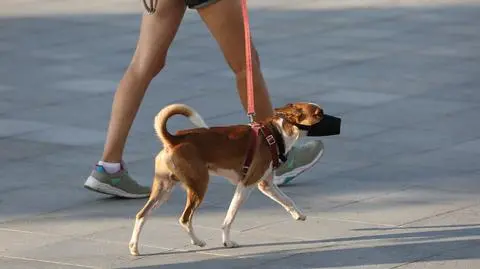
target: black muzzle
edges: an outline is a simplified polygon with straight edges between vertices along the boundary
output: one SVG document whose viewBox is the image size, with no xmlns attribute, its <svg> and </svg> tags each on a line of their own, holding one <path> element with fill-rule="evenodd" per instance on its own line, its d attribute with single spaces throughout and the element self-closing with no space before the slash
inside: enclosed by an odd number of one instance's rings
<svg viewBox="0 0 480 269">
<path fill-rule="evenodd" d="M 341 118 L 336 117 L 326 114 L 325 113 L 323 119 L 319 122 L 311 126 L 304 125 L 300 124 L 293 124 L 296 126 L 301 130 L 307 131 L 307 136 L 315 137 L 324 136 L 329 136 L 338 135 L 340 134 L 341 126 Z"/>
</svg>

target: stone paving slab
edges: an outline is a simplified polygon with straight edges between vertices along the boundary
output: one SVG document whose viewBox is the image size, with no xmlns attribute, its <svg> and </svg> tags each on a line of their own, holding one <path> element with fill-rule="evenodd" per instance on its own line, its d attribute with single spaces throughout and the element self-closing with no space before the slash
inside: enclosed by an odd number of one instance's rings
<svg viewBox="0 0 480 269">
<path fill-rule="evenodd" d="M 130 257 L 127 246 L 135 216 L 146 200 L 116 199 L 87 191 L 81 186 L 101 154 L 113 93 L 134 51 L 140 20 L 141 2 L 128 0 L 74 2 L 70 1 L 2 0 L 0 8 L 0 268 L 328 268 L 477 268 L 480 264 L 480 141 L 480 104 L 480 31 L 475 23 L 480 16 L 479 0 L 325 1 L 249 0 L 253 36 L 260 54 L 273 105 L 279 106 L 288 102 L 307 101 L 320 103 L 327 113 L 341 116 L 343 120 L 342 135 L 322 139 L 327 149 L 321 161 L 289 186 L 281 188 L 309 215 L 306 222 L 296 222 L 278 205 L 256 190 L 241 209 L 232 228 L 232 238 L 244 247 L 228 250 L 221 246 L 221 225 L 235 188 L 225 180 L 214 176 L 204 202 L 194 220 L 197 234 L 209 244 L 201 249 L 191 245 L 177 220 L 184 206 L 185 193 L 177 188 L 169 202 L 155 211 L 142 233 L 141 250 L 146 256 Z M 129 138 L 125 156 L 131 174 L 143 184 L 150 184 L 153 172 L 153 158 L 161 146 L 153 131 L 152 118 L 163 106 L 175 102 L 187 103 L 199 111 L 210 125 L 239 124 L 247 121 L 237 96 L 233 77 L 214 40 L 196 13 L 189 10 L 169 53 L 165 70 L 151 84 Z M 171 130 L 190 127 L 188 121 L 177 116 L 168 123 Z"/>
</svg>

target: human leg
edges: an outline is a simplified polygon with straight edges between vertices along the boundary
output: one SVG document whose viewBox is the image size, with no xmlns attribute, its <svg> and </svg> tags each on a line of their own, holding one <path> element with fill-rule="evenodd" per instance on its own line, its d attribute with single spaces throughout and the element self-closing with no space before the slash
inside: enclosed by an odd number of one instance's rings
<svg viewBox="0 0 480 269">
<path fill-rule="evenodd" d="M 114 97 L 102 161 L 108 164 L 100 163 L 92 173 L 85 183 L 85 187 L 97 191 L 118 196 L 133 198 L 147 197 L 150 192 L 149 188 L 138 185 L 128 174 L 121 164 L 123 152 L 128 135 L 147 88 L 151 81 L 162 69 L 164 65 L 168 49 L 178 29 L 186 8 L 183 1 L 169 0 L 162 0 L 158 2 L 156 14 L 150 15 L 143 15 L 140 32 L 135 52 L 129 66 L 119 84 Z"/>
<path fill-rule="evenodd" d="M 214 1 L 208 5 L 202 5 L 198 8 L 198 12 L 202 19 L 217 42 L 228 64 L 235 75 L 238 93 L 244 108 L 247 109 L 246 69 L 245 54 L 245 43 L 242 12 L 240 0 L 224 0 Z M 288 161 L 276 170 L 274 182 L 279 185 L 287 183 L 314 165 L 319 160 L 323 153 L 323 145 L 321 141 L 313 141 L 303 145 L 294 147 L 288 156 Z M 266 83 L 261 70 L 259 54 L 256 50 L 254 45 L 252 45 L 252 60 L 255 104 L 256 120 L 260 121 L 273 115 L 273 111 Z"/>
</svg>

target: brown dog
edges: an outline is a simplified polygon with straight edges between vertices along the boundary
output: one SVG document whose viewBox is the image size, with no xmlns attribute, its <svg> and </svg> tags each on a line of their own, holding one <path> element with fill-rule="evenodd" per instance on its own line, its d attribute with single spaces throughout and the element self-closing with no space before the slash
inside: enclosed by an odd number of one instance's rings
<svg viewBox="0 0 480 269">
<path fill-rule="evenodd" d="M 209 175 L 218 175 L 228 179 L 237 187 L 223 224 L 223 243 L 225 247 L 238 247 L 236 243 L 230 240 L 230 227 L 240 206 L 246 199 L 254 186 L 258 186 L 259 190 L 282 206 L 297 220 L 305 220 L 306 216 L 298 209 L 292 200 L 288 197 L 272 183 L 273 176 L 272 157 L 269 146 L 263 138 L 258 138 L 256 148 L 248 172 L 244 174 L 243 167 L 252 134 L 250 125 L 239 125 L 223 127 L 208 127 L 198 113 L 188 106 L 180 104 L 174 104 L 166 107 L 157 114 L 154 125 L 157 134 L 164 145 L 164 149 L 155 158 L 155 174 L 149 200 L 137 215 L 129 247 L 131 255 L 139 255 L 138 244 L 140 233 L 148 215 L 152 212 L 153 208 L 158 206 L 167 200 L 176 183 L 181 182 L 187 194 L 186 206 L 179 220 L 180 224 L 190 236 L 192 244 L 202 247 L 206 244 L 195 235 L 192 224 L 192 218 L 195 211 L 200 205 L 205 195 L 209 181 Z M 306 135 L 306 131 L 300 129 L 295 125 L 312 126 L 323 119 L 323 111 L 318 105 L 310 103 L 294 103 L 275 110 L 275 115 L 261 123 L 282 138 L 285 154 L 289 151 L 299 138 Z M 180 131 L 173 135 L 167 131 L 166 123 L 169 118 L 176 114 L 180 114 L 189 118 L 191 122 L 200 128 Z"/>
</svg>

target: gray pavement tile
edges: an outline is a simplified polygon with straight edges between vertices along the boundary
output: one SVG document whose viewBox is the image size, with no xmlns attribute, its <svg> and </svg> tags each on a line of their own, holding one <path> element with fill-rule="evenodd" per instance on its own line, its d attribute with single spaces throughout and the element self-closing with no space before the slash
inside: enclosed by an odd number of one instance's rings
<svg viewBox="0 0 480 269">
<path fill-rule="evenodd" d="M 354 244 L 378 240 L 379 241 L 383 240 L 382 236 L 377 236 L 378 232 L 376 229 L 382 230 L 386 226 L 369 223 L 353 222 L 334 219 L 326 219 L 319 217 L 309 217 L 307 214 L 307 220 L 300 224 L 296 222 L 286 221 L 273 223 L 251 230 L 243 232 L 244 237 L 260 238 L 262 235 L 275 236 L 284 235 L 301 241 L 296 242 L 293 240 L 283 243 L 287 249 L 290 245 L 325 245 Z"/>
<path fill-rule="evenodd" d="M 476 90 L 480 84 L 478 81 L 470 81 L 465 83 L 457 84 L 452 84 L 442 87 L 426 91 L 417 97 L 423 98 L 427 97 L 436 100 L 447 100 L 456 101 L 469 102 L 478 104 L 479 98 Z"/>
<path fill-rule="evenodd" d="M 174 251 L 171 253 L 159 253 L 156 255 L 154 254 L 129 262 L 120 263 L 116 268 L 132 268 L 140 269 L 163 268 L 226 268 L 232 265 L 227 262 L 225 257 L 218 257 L 214 255 L 207 255 L 194 252 L 178 251 Z M 180 266 L 177 265 L 178 261 L 182 261 Z M 244 268 L 250 268 L 249 266 Z"/>
<path fill-rule="evenodd" d="M 438 190 L 422 187 L 410 187 L 402 191 L 395 192 L 356 203 L 336 208 L 328 212 L 313 214 L 312 217 L 332 218 L 345 220 L 358 221 L 388 225 L 400 225 L 416 221 L 425 217 L 429 217 L 476 204 L 480 202 L 474 194 L 470 194 L 448 191 Z"/>
<path fill-rule="evenodd" d="M 47 261 L 31 259 L 23 257 L 7 256 L 0 256 L 0 262 L 5 268 L 14 269 L 39 269 L 68 268 L 72 269 L 79 268 L 85 268 L 80 265 L 68 264 L 64 263 L 60 263 L 52 261 Z"/>
<path fill-rule="evenodd" d="M 476 65 L 472 63 L 464 67 L 465 63 L 460 61 L 452 62 L 451 57 L 446 57 L 442 60 L 437 60 L 435 56 L 429 57 L 429 59 L 415 55 L 402 54 L 401 57 L 392 56 L 364 62 L 342 66 L 328 70 L 322 70 L 322 74 L 307 74 L 298 78 L 312 83 L 319 82 L 329 85 L 340 87 L 365 89 L 369 91 L 376 91 L 407 95 L 415 95 L 424 93 L 426 91 L 454 83 L 463 83 L 469 81 L 475 77 L 474 71 Z M 404 60 L 399 60 L 399 58 L 407 58 Z"/>
<path fill-rule="evenodd" d="M 472 107 L 475 105 L 462 102 L 448 101 L 442 101 L 410 97 L 393 101 L 386 104 L 347 113 L 344 116 L 346 120 L 357 122 L 365 122 L 394 127 L 412 126 L 415 125 L 420 126 L 419 123 L 438 122 L 438 118 L 444 118 Z"/>
<path fill-rule="evenodd" d="M 358 140 L 359 142 L 363 142 L 371 144 L 382 143 L 391 143 L 403 148 L 403 146 L 416 148 L 416 152 L 421 151 L 437 149 L 444 149 L 452 147 L 454 145 L 461 143 L 465 141 L 462 137 L 458 137 L 450 136 L 434 130 L 423 130 L 402 128 L 394 129 L 392 129 L 366 136 Z M 414 151 L 411 155 L 417 154 Z"/>
<path fill-rule="evenodd" d="M 373 143 L 358 141 L 352 141 L 345 139 L 327 138 L 328 142 L 326 145 L 328 152 L 323 158 L 324 161 L 329 162 L 362 162 L 373 163 L 383 161 L 402 156 L 410 156 L 422 150 L 410 145 L 402 145 L 394 143 L 378 142 Z"/>
<path fill-rule="evenodd" d="M 0 92 L 4 92 L 9 91 L 14 89 L 10 86 L 6 85 L 1 85 L 0 83 Z"/>
<path fill-rule="evenodd" d="M 65 126 L 56 126 L 40 131 L 34 131 L 27 134 L 17 136 L 18 139 L 46 143 L 57 144 L 71 146 L 79 146 L 94 145 L 92 144 L 100 145 L 104 143 L 105 137 L 105 132 L 80 128 Z"/>
<path fill-rule="evenodd" d="M 466 243 L 459 246 L 452 245 L 452 247 L 445 251 L 441 251 L 439 254 L 424 258 L 411 263 L 407 263 L 399 268 L 471 268 L 478 258 L 478 231 L 480 228 L 480 218 L 478 206 L 468 208 L 448 213 L 409 224 L 404 227 L 385 228 L 383 231 L 388 232 L 399 238 L 403 238 L 410 241 L 421 240 L 441 241 L 446 242 L 464 241 Z"/>
<path fill-rule="evenodd" d="M 404 244 L 395 242 L 388 244 L 359 244 L 323 249 L 316 249 L 299 250 L 285 259 L 274 261 L 262 266 L 262 268 L 359 268 L 357 267 L 365 268 L 396 268 L 395 267 L 411 261 L 434 255 L 441 252 L 457 246 L 464 246 L 469 243 L 461 241 L 459 242 L 425 242 Z"/>
<path fill-rule="evenodd" d="M 118 83 L 115 81 L 106 80 L 92 79 L 79 79 L 75 80 L 60 81 L 52 85 L 52 87 L 60 91 L 72 91 L 88 93 L 112 93 L 116 88 Z"/>
<path fill-rule="evenodd" d="M 134 222 L 135 215 L 142 207 L 146 201 L 145 199 L 133 200 L 125 200 L 112 198 L 108 196 L 90 192 L 80 187 L 77 190 L 79 195 L 83 195 L 86 199 L 61 208 L 40 214 L 32 215 L 27 218 L 21 218 L 13 219 L 0 225 L 0 228 L 8 231 L 13 229 L 23 233 L 39 234 L 54 237 L 74 237 L 93 238 L 92 235 L 99 232 L 110 232 L 122 227 L 126 227 L 131 228 Z M 182 207 L 169 206 L 157 211 L 155 215 L 159 217 L 167 217 L 175 213 L 181 212 Z M 123 236 L 121 233 L 116 236 Z M 176 208 L 175 212 L 172 208 Z"/>
<path fill-rule="evenodd" d="M 0 189 L 7 191 L 11 189 L 24 188 L 33 188 L 37 186 L 47 186 L 45 187 L 57 186 L 67 188 L 72 188 L 76 189 L 81 188 L 83 183 L 93 168 L 94 163 L 98 160 L 98 155 L 87 162 L 78 162 L 74 165 L 75 155 L 70 155 L 65 157 L 66 159 L 61 161 L 51 157 L 64 152 L 71 152 L 69 148 L 61 148 L 59 149 L 50 151 L 46 150 L 33 156 L 24 157 L 21 161 L 13 161 L 3 162 L 0 166 L 4 175 L 5 182 L 1 185 Z"/>
<path fill-rule="evenodd" d="M 9 117 L 14 120 L 19 120 L 34 121 L 51 124 L 53 128 L 57 128 L 65 126 L 94 130 L 105 130 L 107 121 L 110 114 L 111 106 L 111 98 L 106 98 L 90 97 L 85 99 L 75 100 L 75 99 L 46 106 L 38 107 L 27 110 L 20 111 L 15 113 L 5 115 L 5 117 Z M 85 113 L 86 110 L 90 113 Z"/>
<path fill-rule="evenodd" d="M 434 176 L 428 176 L 425 178 L 417 180 L 416 184 L 422 185 L 445 190 L 449 190 L 470 193 L 477 193 L 480 189 L 480 184 L 478 180 L 479 174 L 478 172 L 471 173 L 469 172 L 464 172 L 466 173 L 446 174 Z"/>
<path fill-rule="evenodd" d="M 476 153 L 480 154 L 480 139 L 477 139 L 462 143 L 461 143 L 453 147 L 453 149 L 461 151 Z"/>
<path fill-rule="evenodd" d="M 353 228 L 368 227 L 382 227 L 369 224 L 351 223 L 331 220 L 308 219 L 304 222 L 297 222 L 289 220 L 273 223 L 250 230 L 239 233 L 232 233 L 233 238 L 243 247 L 236 249 L 226 249 L 220 248 L 212 250 L 213 253 L 221 254 L 238 255 L 241 257 L 255 256 L 258 252 L 263 252 L 262 256 L 280 256 L 284 254 L 293 254 L 297 250 L 320 249 L 342 244 L 360 243 L 370 240 L 375 240 L 375 237 L 370 238 L 368 235 L 372 233 L 368 231 L 353 231 Z"/>
<path fill-rule="evenodd" d="M 29 92 L 33 87 L 28 86 L 20 90 L 13 92 L 6 93 L 3 100 L 9 104 L 2 116 L 4 118 L 15 118 L 14 115 L 19 114 L 31 115 L 36 113 L 37 109 L 50 109 L 63 104 L 73 104 L 77 102 L 81 102 L 96 95 L 92 94 L 80 92 L 70 92 L 51 90 L 52 89 L 47 90 L 43 87 L 38 91 L 43 91 L 40 96 L 30 94 Z"/>
<path fill-rule="evenodd" d="M 17 104 L 16 104 L 9 102 L 4 101 L 0 101 L 0 115 L 8 113 L 14 111 L 18 110 L 21 107 Z"/>
<path fill-rule="evenodd" d="M 33 141 L 27 141 L 18 139 L 10 138 L 5 139 L 0 139 L 0 146 L 2 154 L 0 156 L 0 166 L 3 166 L 5 164 L 25 161 L 26 159 L 38 157 L 44 154 L 49 154 L 65 148 L 66 146 L 62 145 L 45 143 Z"/>
<path fill-rule="evenodd" d="M 6 192 L 2 193 L 2 202 L 0 205 L 2 215 L 0 215 L 0 222 L 5 222 L 20 219 L 24 219 L 33 216 L 69 207 L 86 201 L 89 199 L 85 190 L 81 187 L 76 188 L 50 185 L 43 185 L 33 184 L 23 188 L 19 188 Z"/>
<path fill-rule="evenodd" d="M 0 137 L 8 137 L 32 132 L 47 129 L 52 127 L 52 125 L 40 122 L 32 121 L 19 120 L 4 118 L 0 118 Z"/>
<path fill-rule="evenodd" d="M 9 253 L 11 254 L 14 252 L 20 252 L 33 249 L 47 245 L 56 242 L 64 241 L 67 237 L 57 236 L 53 236 L 49 234 L 35 233 L 27 231 L 24 231 L 13 228 L 0 227 L 0 233 L 3 239 L 0 243 L 0 257 L 5 254 Z"/>
<path fill-rule="evenodd" d="M 354 139 L 354 140 L 358 139 L 385 132 L 386 131 L 392 130 L 394 128 L 390 128 L 374 124 L 364 123 L 348 122 L 348 124 L 344 124 L 341 128 L 341 133 L 340 135 L 342 139 Z M 326 111 L 325 111 L 325 113 L 330 113 Z"/>
<path fill-rule="evenodd" d="M 384 93 L 366 92 L 343 90 L 336 90 L 338 91 L 333 91 L 322 95 L 322 100 L 333 102 L 342 103 L 346 103 L 363 106 L 371 106 L 380 104 L 387 103 L 394 100 L 403 98 L 403 96 L 399 95 Z"/>
<path fill-rule="evenodd" d="M 58 242 L 49 244 L 49 245 L 19 252 L 7 252 L 7 255 L 24 257 L 34 259 L 56 262 L 60 263 L 75 264 L 88 268 L 110 268 L 115 266 L 120 263 L 132 260 L 132 257 L 127 255 L 128 251 L 127 244 L 119 244 L 100 242 L 78 238 L 73 238 Z M 81 252 L 77 251 L 81 248 Z M 63 255 L 58 255 L 59 252 Z"/>
<path fill-rule="evenodd" d="M 375 164 L 374 162 L 366 160 L 358 160 L 354 161 L 342 160 L 330 160 L 330 158 L 322 157 L 318 163 L 308 171 L 304 172 L 300 177 L 310 180 L 326 180 L 337 177 L 336 174 L 339 173 L 356 170 L 356 169 L 369 167 Z M 327 146 L 325 149 L 325 153 L 332 150 Z"/>
<path fill-rule="evenodd" d="M 393 157 L 390 162 L 394 164 L 415 165 L 429 167 L 432 169 L 441 168 L 455 170 L 458 172 L 464 171 L 469 172 L 477 171 L 479 167 L 479 159 L 480 155 L 477 153 L 462 152 L 458 151 L 454 151 L 450 149 L 435 149 L 437 150 L 427 151 L 423 153 L 419 153 L 414 155 L 408 155 Z"/>
<path fill-rule="evenodd" d="M 377 182 L 401 182 L 405 184 L 424 185 L 431 186 L 443 180 L 447 181 L 452 177 L 459 175 L 463 175 L 455 167 L 438 165 L 434 170 L 432 167 L 423 166 L 420 164 L 412 164 L 410 165 L 395 163 L 389 161 L 387 162 L 379 163 L 366 167 L 340 172 L 331 176 L 344 177 L 358 180 L 362 182 L 366 182 L 370 181 Z M 462 189 L 468 189 L 468 185 L 466 188 L 458 187 Z M 468 174 L 464 173 L 466 175 L 468 181 Z"/>
<path fill-rule="evenodd" d="M 333 176 L 323 179 L 316 178 L 312 175 L 302 175 L 302 178 L 299 178 L 291 185 L 283 187 L 282 190 L 294 200 L 298 206 L 304 210 L 309 215 L 318 213 L 315 212 L 326 212 L 335 211 L 336 209 L 360 202 L 382 197 L 390 194 L 402 191 L 410 187 L 408 183 L 401 182 L 381 181 L 371 182 L 350 178 Z M 318 171 L 310 173 L 322 173 Z"/>
<path fill-rule="evenodd" d="M 54 49 L 50 49 L 44 48 L 43 49 L 39 49 L 30 51 L 31 55 L 32 56 L 36 58 L 47 59 L 53 60 L 56 61 L 73 61 L 81 59 L 85 57 L 86 56 L 78 52 L 72 51 L 70 51 L 60 52 L 58 48 Z"/>
<path fill-rule="evenodd" d="M 428 259 L 406 264 L 406 265 L 397 268 L 406 269 L 416 269 L 420 268 L 425 269 L 448 269 L 452 268 L 463 269 L 475 268 L 477 266 L 479 257 L 477 256 L 480 251 L 478 241 L 462 247 L 458 249 L 451 250 Z"/>
<path fill-rule="evenodd" d="M 446 116 L 441 118 L 441 120 L 430 120 L 422 122 L 411 127 L 418 129 L 432 131 L 447 135 L 459 141 L 466 141 L 473 140 L 479 137 L 480 131 L 480 126 L 474 123 L 480 112 L 480 107 L 475 107 L 459 111 L 450 113 L 446 113 Z"/>
<path fill-rule="evenodd" d="M 311 52 L 299 55 L 287 57 L 278 57 L 278 55 L 265 50 L 265 55 L 260 46 L 260 56 L 262 60 L 262 66 L 276 66 L 284 68 L 293 68 L 305 71 L 323 72 L 328 70 L 357 64 L 377 59 L 386 56 L 386 53 L 379 51 L 374 51 L 358 47 L 347 48 L 341 47 L 321 47 L 315 52 Z"/>
</svg>

